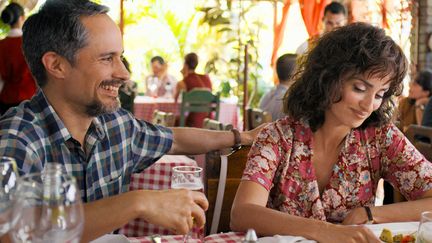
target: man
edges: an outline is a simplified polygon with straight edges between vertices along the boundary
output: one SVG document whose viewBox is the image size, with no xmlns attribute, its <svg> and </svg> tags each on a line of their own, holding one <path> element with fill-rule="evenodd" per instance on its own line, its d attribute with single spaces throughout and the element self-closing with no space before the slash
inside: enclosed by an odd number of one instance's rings
<svg viewBox="0 0 432 243">
<path fill-rule="evenodd" d="M 297 55 L 293 54 L 285 54 L 278 58 L 276 65 L 276 70 L 279 81 L 278 85 L 263 96 L 260 101 L 259 108 L 266 111 L 272 115 L 272 120 L 274 121 L 285 116 L 282 110 L 282 100 L 290 85 L 291 78 L 295 69 L 296 63 L 296 59 Z"/>
<path fill-rule="evenodd" d="M 167 73 L 167 65 L 162 57 L 158 56 L 151 57 L 151 67 L 153 74 L 146 77 L 146 81 L 147 95 L 152 96 L 156 96 L 163 97 L 161 96 L 173 97 L 174 88 L 176 87 L 177 81 L 175 77 Z M 152 84 L 155 88 L 150 87 Z M 153 82 L 157 82 L 155 83 L 153 85 Z"/>
<path fill-rule="evenodd" d="M 420 125 L 425 126 L 432 127 L 432 98 L 430 98 L 424 109 L 423 117 L 422 120 L 422 124 Z"/>
<path fill-rule="evenodd" d="M 198 154 L 239 143 L 250 144 L 258 131 L 239 133 L 235 131 L 221 132 L 187 128 L 167 128 L 153 125 L 136 119 L 129 113 L 119 108 L 118 90 L 122 83 L 129 79 L 129 74 L 122 62 L 123 47 L 121 34 L 117 26 L 107 14 L 107 7 L 85 0 L 70 0 L 66 1 L 48 0 L 40 10 L 26 21 L 23 30 L 23 51 L 32 73 L 41 89 L 32 99 L 7 112 L 0 121 L 0 156 L 15 157 L 21 174 L 41 171 L 46 163 L 59 162 L 63 164 L 68 174 L 75 176 L 84 202 L 85 223 L 82 241 L 86 242 L 99 236 L 115 230 L 134 218 L 142 218 L 151 223 L 172 229 L 179 234 L 186 234 L 194 224 L 201 226 L 205 223 L 204 211 L 209 205 L 203 193 L 182 190 L 154 191 L 142 190 L 127 192 L 130 180 L 131 173 L 142 171 L 164 154 Z"/>
<path fill-rule="evenodd" d="M 346 25 L 346 21 L 347 13 L 345 7 L 340 3 L 336 2 L 332 2 L 326 6 L 324 10 L 324 14 L 323 19 L 322 21 L 324 26 L 323 29 L 323 33 L 321 34 L 324 34 L 331 31 L 336 28 L 339 27 Z M 308 49 L 308 47 L 320 36 L 313 36 L 304 42 L 297 48 L 296 53 L 297 55 L 301 55 L 305 53 Z"/>
</svg>

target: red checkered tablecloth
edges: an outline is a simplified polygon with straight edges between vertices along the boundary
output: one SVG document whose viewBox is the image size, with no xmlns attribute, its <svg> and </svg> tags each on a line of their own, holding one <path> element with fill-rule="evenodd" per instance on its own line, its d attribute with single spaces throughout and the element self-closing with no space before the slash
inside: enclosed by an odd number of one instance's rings
<svg viewBox="0 0 432 243">
<path fill-rule="evenodd" d="M 129 190 L 136 190 L 140 189 L 151 190 L 166 190 L 171 188 L 170 182 L 171 178 L 172 168 L 176 166 L 192 165 L 197 166 L 196 162 L 186 156 L 170 155 L 165 155 L 154 164 L 142 172 L 141 173 L 133 174 L 131 180 Z M 128 236 L 149 236 L 157 234 L 164 235 L 168 235 L 173 234 L 171 230 L 151 224 L 141 219 L 135 219 L 127 224 L 122 228 L 120 229 L 119 233 Z"/>
<path fill-rule="evenodd" d="M 154 110 L 173 113 L 177 116 L 179 115 L 179 111 L 180 103 L 175 104 L 173 99 L 165 98 L 156 98 L 145 96 L 136 96 L 134 103 L 134 114 L 136 118 L 151 122 Z M 220 105 L 219 118 L 218 120 L 224 124 L 232 124 L 234 128 L 238 128 L 239 122 L 238 116 L 239 110 L 236 103 L 225 102 L 221 102 Z"/>
<path fill-rule="evenodd" d="M 196 242 L 215 243 L 234 243 L 241 242 L 243 239 L 245 234 L 244 233 L 232 232 L 228 232 L 230 233 L 225 233 L 210 235 L 206 237 L 202 241 L 195 239 L 188 239 L 188 243 L 190 242 L 192 243 Z M 161 238 L 162 242 L 167 243 L 172 243 L 183 242 L 183 236 L 181 235 L 163 235 L 165 236 L 161 236 Z M 129 237 L 128 240 L 132 243 L 150 243 L 152 242 L 150 237 Z"/>
</svg>

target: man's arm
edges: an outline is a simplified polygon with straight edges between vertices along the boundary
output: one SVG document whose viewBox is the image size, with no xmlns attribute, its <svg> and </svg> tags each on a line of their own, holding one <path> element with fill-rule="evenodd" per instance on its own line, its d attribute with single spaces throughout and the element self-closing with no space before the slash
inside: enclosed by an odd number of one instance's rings
<svg viewBox="0 0 432 243">
<path fill-rule="evenodd" d="M 208 203 L 205 197 L 202 193 L 184 190 L 155 191 L 137 190 L 88 203 L 84 204 L 85 223 L 83 235 L 81 241 L 87 242 L 117 229 L 136 218 L 142 218 L 149 222 L 172 230 L 177 234 L 186 234 L 194 225 L 201 227 L 205 224 L 205 215 L 204 211 L 208 209 Z"/>
<path fill-rule="evenodd" d="M 233 132 L 229 131 L 217 131 L 204 129 L 194 128 L 174 127 L 176 128 L 172 128 L 173 134 L 173 144 L 168 154 L 185 154 L 189 155 L 202 154 L 210 151 L 223 149 L 224 148 L 228 148 L 233 146 L 235 142 L 234 136 Z M 241 143 L 243 145 L 251 145 L 258 132 L 267 124 L 264 124 L 252 130 L 240 133 Z"/>
</svg>

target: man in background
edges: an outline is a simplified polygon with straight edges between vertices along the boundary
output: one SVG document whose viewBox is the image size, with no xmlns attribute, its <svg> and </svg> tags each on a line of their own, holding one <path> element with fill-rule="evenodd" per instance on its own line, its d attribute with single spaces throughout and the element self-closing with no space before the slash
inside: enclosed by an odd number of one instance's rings
<svg viewBox="0 0 432 243">
<path fill-rule="evenodd" d="M 165 97 L 173 97 L 174 91 L 175 86 L 176 88 L 177 81 L 175 77 L 167 73 L 168 66 L 164 59 L 160 56 L 155 56 L 151 58 L 151 68 L 153 74 L 146 77 L 146 94 L 150 96 Z"/>
<path fill-rule="evenodd" d="M 297 48 L 296 53 L 297 55 L 301 55 L 305 53 L 311 45 L 322 35 L 335 29 L 336 28 L 346 25 L 347 21 L 347 12 L 344 6 L 340 3 L 333 1 L 325 7 L 324 12 L 323 20 L 322 21 L 324 26 L 321 35 L 315 36 L 310 37 L 309 39 L 304 42 Z"/>
<path fill-rule="evenodd" d="M 259 108 L 271 114 L 273 121 L 284 117 L 285 115 L 282 110 L 282 104 L 283 98 L 289 87 L 290 86 L 291 78 L 295 70 L 296 64 L 296 59 L 297 55 L 293 54 L 285 54 L 278 58 L 276 63 L 276 67 L 277 75 L 279 80 L 279 84 L 263 96 L 260 101 Z"/>
</svg>

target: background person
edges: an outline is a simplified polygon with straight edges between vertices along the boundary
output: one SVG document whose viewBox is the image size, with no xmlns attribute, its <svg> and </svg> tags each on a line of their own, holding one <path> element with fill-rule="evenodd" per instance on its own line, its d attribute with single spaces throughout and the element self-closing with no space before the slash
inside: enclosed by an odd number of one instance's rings
<svg viewBox="0 0 432 243">
<path fill-rule="evenodd" d="M 18 3 L 11 3 L 1 12 L 1 20 L 6 24 L 10 25 L 11 29 L 6 38 L 0 41 L 0 83 L 2 83 L 3 87 L 0 91 L 0 115 L 4 114 L 8 109 L 17 105 L 24 100 L 30 99 L 35 93 L 37 88 L 34 80 L 31 75 L 26 62 L 22 53 L 22 27 L 25 20 L 25 15 L 24 10 Z"/>
<path fill-rule="evenodd" d="M 283 108 L 282 101 L 283 103 L 283 98 L 289 87 L 291 83 L 291 78 L 295 70 L 296 62 L 297 55 L 293 54 L 285 54 L 278 58 L 276 63 L 276 67 L 277 75 L 279 80 L 279 84 L 264 95 L 261 99 L 259 103 L 259 108 L 271 114 L 272 116 L 273 121 L 286 116 L 283 112 Z"/>
<path fill-rule="evenodd" d="M 425 70 L 418 73 L 417 74 L 414 80 L 410 82 L 409 87 L 409 93 L 408 97 L 402 98 L 399 103 L 398 115 L 400 123 L 400 128 L 402 131 L 406 131 L 407 127 L 412 124 L 421 125 L 423 114 L 425 110 L 425 106 L 432 95 L 432 71 L 428 70 Z"/>
<path fill-rule="evenodd" d="M 261 235 L 290 235 L 301 236 L 321 243 L 332 242 L 380 242 L 368 228 L 354 225 L 370 222 L 379 223 L 410 221 L 419 221 L 421 212 L 432 210 L 432 164 L 417 150 L 391 121 L 394 108 L 393 96 L 400 95 L 407 70 L 407 61 L 402 50 L 382 29 L 363 23 L 356 23 L 335 30 L 323 36 L 307 56 L 284 101 L 284 109 L 288 116 L 274 122 L 262 129 L 250 150 L 247 164 L 232 207 L 231 218 L 232 229 L 240 232 L 252 227 Z M 375 195 L 380 177 L 389 182 L 411 201 L 374 207 Z"/>
<path fill-rule="evenodd" d="M 122 108 L 134 114 L 134 100 L 137 94 L 137 83 L 131 80 L 127 80 L 120 86 L 119 91 L 119 97 L 121 105 Z M 130 74 L 131 72 L 130 65 L 126 58 L 123 58 L 122 61 L 125 67 Z"/>
<path fill-rule="evenodd" d="M 344 26 L 347 22 L 346 17 L 347 19 L 347 13 L 345 7 L 341 3 L 337 2 L 332 2 L 326 6 L 324 10 L 324 13 L 322 21 L 323 27 L 323 31 L 320 36 L 313 36 L 304 42 L 297 48 L 296 53 L 297 55 L 301 55 L 308 51 L 309 47 L 314 45 L 313 43 L 323 34 L 330 32 L 336 28 Z"/>
<path fill-rule="evenodd" d="M 179 95 L 182 91 L 186 91 L 186 92 L 190 91 L 195 88 L 200 88 L 207 89 L 212 92 L 212 82 L 207 74 L 196 74 L 195 70 L 198 64 L 198 55 L 194 53 L 190 53 L 185 56 L 184 60 L 184 64 L 181 72 L 183 76 L 183 80 L 177 84 L 176 92 L 174 97 L 177 102 Z M 202 112 L 190 112 L 186 119 L 186 126 L 191 127 L 195 127 L 202 128 L 204 119 L 209 116 L 208 113 Z"/>
<path fill-rule="evenodd" d="M 155 56 L 151 58 L 151 67 L 153 74 L 146 77 L 146 86 L 147 90 L 146 95 L 150 96 L 167 97 L 174 97 L 174 89 L 177 85 L 177 81 L 175 77 L 167 73 L 168 68 L 167 64 L 163 58 L 159 56 Z M 155 80 L 156 81 L 155 90 L 151 86 Z"/>
</svg>

